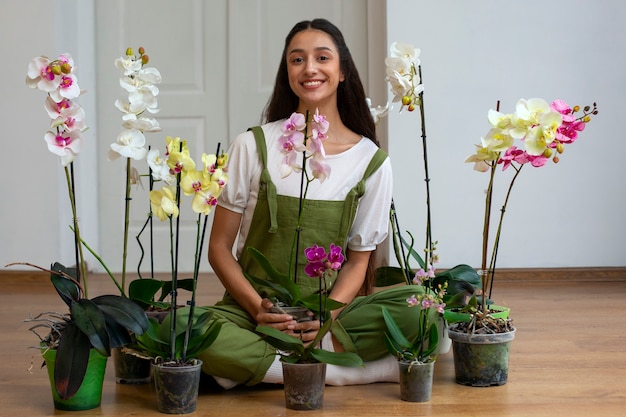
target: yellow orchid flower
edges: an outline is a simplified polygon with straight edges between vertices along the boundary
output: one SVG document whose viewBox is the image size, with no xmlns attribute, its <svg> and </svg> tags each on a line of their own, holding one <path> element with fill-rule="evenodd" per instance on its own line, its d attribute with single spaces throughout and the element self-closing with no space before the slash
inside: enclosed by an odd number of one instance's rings
<svg viewBox="0 0 626 417">
<path fill-rule="evenodd" d="M 172 186 L 166 186 L 159 190 L 152 190 L 149 194 L 152 212 L 162 221 L 164 221 L 171 216 L 176 218 L 179 214 L 179 210 L 175 200 L 175 188 Z"/>
</svg>

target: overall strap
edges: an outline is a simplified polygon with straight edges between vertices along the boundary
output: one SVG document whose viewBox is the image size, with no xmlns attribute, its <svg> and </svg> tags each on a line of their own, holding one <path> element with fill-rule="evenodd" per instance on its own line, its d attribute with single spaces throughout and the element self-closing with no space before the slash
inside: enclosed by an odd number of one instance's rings
<svg viewBox="0 0 626 417">
<path fill-rule="evenodd" d="M 347 242 L 348 235 L 356 216 L 357 209 L 359 200 L 363 195 L 365 191 L 365 182 L 383 163 L 387 159 L 387 155 L 383 150 L 378 149 L 371 159 L 365 171 L 361 180 L 348 192 L 343 209 L 342 220 L 342 229 L 340 233 L 343 242 Z"/>
<path fill-rule="evenodd" d="M 277 193 L 275 185 L 271 180 L 270 174 L 267 168 L 267 147 L 263 130 L 260 126 L 256 126 L 249 129 L 248 130 L 253 132 L 257 146 L 257 150 L 262 162 L 262 170 L 260 178 L 260 193 L 264 187 L 267 194 L 267 199 L 270 216 L 270 227 L 268 231 L 270 233 L 276 233 L 278 226 L 276 214 L 277 212 Z"/>
</svg>

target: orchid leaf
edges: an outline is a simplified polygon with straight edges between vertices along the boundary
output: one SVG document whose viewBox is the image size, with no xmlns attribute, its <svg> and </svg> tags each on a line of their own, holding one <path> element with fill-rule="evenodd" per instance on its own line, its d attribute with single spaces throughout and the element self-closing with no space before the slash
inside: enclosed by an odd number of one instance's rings
<svg viewBox="0 0 626 417">
<path fill-rule="evenodd" d="M 363 366 L 363 362 L 361 358 L 356 354 L 352 352 L 332 352 L 322 349 L 311 349 L 311 356 L 318 361 L 334 365 L 350 367 L 356 367 Z"/>
<path fill-rule="evenodd" d="M 57 349 L 54 370 L 55 387 L 61 399 L 69 399 L 74 396 L 82 384 L 86 373 L 89 359 L 91 345 L 86 335 L 73 323 L 68 323 L 64 330 Z"/>
<path fill-rule="evenodd" d="M 81 297 L 81 290 L 77 282 L 64 276 L 59 274 L 60 273 L 66 274 L 70 276 L 70 271 L 61 264 L 57 262 L 51 266 L 51 270 L 54 271 L 50 276 L 51 281 L 55 289 L 64 302 L 70 307 L 73 302 L 77 302 Z"/>
<path fill-rule="evenodd" d="M 288 291 L 292 298 L 291 305 L 295 305 L 300 301 L 301 295 L 299 287 L 292 280 L 289 275 L 278 272 L 272 265 L 270 261 L 259 251 L 252 247 L 248 247 L 247 249 L 250 254 L 268 276 L 269 279 L 275 283 L 280 285 Z"/>
<path fill-rule="evenodd" d="M 395 344 L 404 348 L 408 348 L 412 345 L 405 336 L 396 321 L 391 315 L 387 308 L 383 306 L 382 308 L 383 318 L 386 324 L 388 331 L 389 337 Z"/>
<path fill-rule="evenodd" d="M 164 283 L 160 280 L 145 278 L 147 279 L 134 279 L 129 285 L 128 295 L 130 299 L 138 303 L 142 308 L 147 309 L 154 298 L 157 292 L 163 288 Z"/>
<path fill-rule="evenodd" d="M 77 327 L 88 337 L 92 347 L 104 356 L 110 356 L 110 349 L 109 336 L 107 331 L 105 318 L 103 313 L 93 301 L 86 299 L 80 299 L 79 301 L 72 304 L 70 308 L 71 314 Z"/>
<path fill-rule="evenodd" d="M 136 303 L 126 298 L 110 295 L 104 295 L 93 298 L 92 302 L 99 306 L 102 311 L 107 315 L 112 317 L 119 324 L 136 334 L 142 334 L 148 327 L 148 320 L 144 310 Z"/>
</svg>

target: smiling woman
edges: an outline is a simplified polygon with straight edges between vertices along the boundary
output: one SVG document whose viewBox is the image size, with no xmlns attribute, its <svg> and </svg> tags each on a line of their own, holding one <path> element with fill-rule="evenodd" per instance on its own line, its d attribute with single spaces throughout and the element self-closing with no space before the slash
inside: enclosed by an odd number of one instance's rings
<svg viewBox="0 0 626 417">
<path fill-rule="evenodd" d="M 316 282 L 305 275 L 306 258 L 292 243 L 299 239 L 300 248 L 337 245 L 345 255 L 345 261 L 327 290 L 328 297 L 346 305 L 332 313 L 332 327 L 322 340 L 323 349 L 357 353 L 365 363 L 364 369 L 328 365 L 326 383 L 333 385 L 361 384 L 382 381 L 398 381 L 397 362 L 388 353 L 380 337 L 384 330 L 380 307 L 384 305 L 397 317 L 407 314 L 405 299 L 424 290 L 420 287 L 405 286 L 370 295 L 371 283 L 370 266 L 373 250 L 386 238 L 392 187 L 391 163 L 387 156 L 377 145 L 375 127 L 360 78 L 342 34 L 336 26 L 323 18 L 297 23 L 286 37 L 273 91 L 264 113 L 265 124 L 236 137 L 229 151 L 229 180 L 216 208 L 209 246 L 209 261 L 228 293 L 216 306 L 210 307 L 223 322 L 222 330 L 216 341 L 200 357 L 204 363 L 203 370 L 227 387 L 241 383 L 252 385 L 262 382 L 283 383 L 282 368 L 276 350 L 253 331 L 258 326 L 269 326 L 288 335 L 297 335 L 306 345 L 320 339 L 320 319 L 299 323 L 289 315 L 271 312 L 274 303 L 247 280 L 271 280 L 269 274 L 252 259 L 249 248 L 257 249 L 279 273 L 293 277 L 304 298 L 318 291 Z M 285 136 L 294 134 L 288 127 L 301 118 L 293 115 L 307 115 L 313 118 L 298 124 L 301 136 L 311 138 L 303 160 L 289 161 L 290 170 L 285 170 Z M 323 164 L 325 176 L 318 181 L 307 181 L 303 199 L 300 175 L 289 175 L 293 170 L 305 172 L 307 180 Z M 301 255 L 292 275 L 291 259 L 297 259 Z M 325 121 L 323 130 L 316 128 L 320 119 Z M 233 245 L 237 240 L 238 244 L 233 257 Z"/>
</svg>

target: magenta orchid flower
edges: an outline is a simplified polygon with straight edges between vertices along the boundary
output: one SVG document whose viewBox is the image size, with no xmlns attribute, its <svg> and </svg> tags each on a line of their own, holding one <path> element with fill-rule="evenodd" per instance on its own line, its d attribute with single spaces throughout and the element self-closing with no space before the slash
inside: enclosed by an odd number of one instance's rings
<svg viewBox="0 0 626 417">
<path fill-rule="evenodd" d="M 316 278 L 324 278 L 327 272 L 327 271 L 334 272 L 338 271 L 341 267 L 344 261 L 344 258 L 341 247 L 331 243 L 328 254 L 323 246 L 322 248 L 315 243 L 312 247 L 306 248 L 304 252 L 308 262 L 304 270 L 309 277 Z"/>
</svg>

